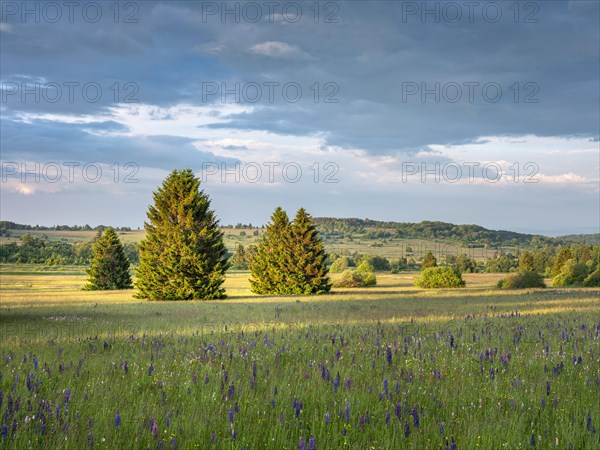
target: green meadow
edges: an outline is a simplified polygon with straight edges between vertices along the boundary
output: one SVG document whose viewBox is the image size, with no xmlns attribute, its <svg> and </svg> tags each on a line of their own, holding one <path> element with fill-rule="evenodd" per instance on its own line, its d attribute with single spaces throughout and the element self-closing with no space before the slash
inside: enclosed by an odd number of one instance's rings
<svg viewBox="0 0 600 450">
<path fill-rule="evenodd" d="M 465 274 L 466 289 L 424 290 L 412 286 L 417 273 L 379 274 L 377 287 L 333 290 L 330 294 L 316 297 L 258 297 L 250 292 L 247 272 L 229 272 L 225 284 L 228 300 L 203 302 L 146 302 L 133 298 L 133 291 L 81 291 L 86 276 L 80 267 L 4 266 L 0 273 L 1 390 L 2 448 L 149 448 L 317 449 L 561 448 L 600 448 L 600 290 L 585 288 L 500 291 L 494 287 L 503 274 Z"/>
</svg>

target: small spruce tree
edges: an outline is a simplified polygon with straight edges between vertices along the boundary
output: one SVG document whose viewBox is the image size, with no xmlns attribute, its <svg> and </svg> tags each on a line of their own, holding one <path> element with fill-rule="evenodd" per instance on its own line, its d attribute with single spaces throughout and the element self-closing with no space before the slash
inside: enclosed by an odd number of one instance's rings
<svg viewBox="0 0 600 450">
<path fill-rule="evenodd" d="M 138 291 L 135 297 L 153 300 L 187 300 L 220 299 L 226 296 L 222 285 L 228 265 L 227 250 L 223 241 L 223 234 L 218 227 L 218 221 L 210 207 L 209 197 L 200 188 L 200 181 L 190 169 L 173 171 L 153 195 L 155 204 L 150 206 L 147 214 L 149 221 L 145 222 L 146 238 L 139 243 L 140 262 L 137 272 L 136 287 Z"/>
<path fill-rule="evenodd" d="M 285 274 L 291 258 L 290 253 L 291 232 L 289 219 L 286 212 L 280 207 L 277 207 L 271 217 L 271 222 L 267 224 L 266 229 L 259 242 L 256 252 L 253 256 L 251 261 L 250 268 L 251 275 L 250 282 L 252 291 L 258 294 L 285 294 L 290 293 L 285 290 Z"/>
<path fill-rule="evenodd" d="M 329 292 L 331 288 L 331 284 L 328 274 L 328 269 L 326 264 L 327 256 L 323 243 L 314 225 L 311 217 L 304 208 L 300 208 L 297 212 L 291 227 L 292 246 L 291 259 L 291 266 L 287 277 L 287 281 L 293 293 L 298 294 L 320 294 Z"/>
<path fill-rule="evenodd" d="M 125 253 L 124 248 L 117 234 L 113 228 L 109 227 L 94 240 L 92 247 L 92 257 L 91 266 L 86 271 L 89 277 L 87 282 L 83 289 L 86 290 L 105 290 L 128 289 L 132 287 L 131 277 L 129 271 L 130 263 Z"/>
<path fill-rule="evenodd" d="M 421 270 L 424 270 L 428 268 L 435 267 L 437 266 L 437 260 L 430 250 L 428 251 L 423 258 L 421 266 Z"/>
</svg>

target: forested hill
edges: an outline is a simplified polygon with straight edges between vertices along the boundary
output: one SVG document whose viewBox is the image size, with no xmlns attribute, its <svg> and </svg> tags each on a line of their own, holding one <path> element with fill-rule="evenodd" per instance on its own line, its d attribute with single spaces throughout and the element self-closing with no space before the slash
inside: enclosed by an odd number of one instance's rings
<svg viewBox="0 0 600 450">
<path fill-rule="evenodd" d="M 591 245 L 600 245 L 600 233 L 595 233 L 593 234 L 575 234 L 559 236 L 558 239 L 570 242 L 574 242 Z"/>
<path fill-rule="evenodd" d="M 459 225 L 437 221 L 425 221 L 418 223 L 406 223 L 370 220 L 371 219 L 317 217 L 315 222 L 320 232 L 329 235 L 363 234 L 365 238 L 383 238 L 396 237 L 408 239 L 445 240 L 460 242 L 471 245 L 476 244 L 494 246 L 519 245 L 532 245 L 537 246 L 576 242 L 583 242 L 581 236 L 595 236 L 593 235 L 574 235 L 555 238 L 539 235 L 525 234 L 511 231 L 499 230 L 490 230 L 480 226 L 471 224 Z"/>
</svg>

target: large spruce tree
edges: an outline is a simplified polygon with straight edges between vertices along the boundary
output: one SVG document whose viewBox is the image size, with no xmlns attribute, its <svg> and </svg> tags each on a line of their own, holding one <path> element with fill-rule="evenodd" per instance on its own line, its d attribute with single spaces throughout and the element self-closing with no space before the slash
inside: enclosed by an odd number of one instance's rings
<svg viewBox="0 0 600 450">
<path fill-rule="evenodd" d="M 257 252 L 253 257 L 250 267 L 251 273 L 250 281 L 253 292 L 260 294 L 296 295 L 321 294 L 329 291 L 331 286 L 325 261 L 327 257 L 322 243 L 313 224 L 310 216 L 303 208 L 299 210 L 293 222 L 290 223 L 286 212 L 278 206 L 274 212 L 264 234 L 259 243 Z"/>
<path fill-rule="evenodd" d="M 109 227 L 95 240 L 92 246 L 92 259 L 90 268 L 86 270 L 89 277 L 83 290 L 105 290 L 128 289 L 132 287 L 131 277 L 129 271 L 130 263 L 126 255 L 122 244 L 117 234 L 113 228 Z"/>
<path fill-rule="evenodd" d="M 208 197 L 200 188 L 200 181 L 190 169 L 173 171 L 153 195 L 154 205 L 150 206 L 147 215 L 150 222 L 145 222 L 146 238 L 139 243 L 140 262 L 136 273 L 137 277 L 135 284 L 138 291 L 135 297 L 153 300 L 192 300 L 225 298 L 225 290 L 221 287 L 228 267 L 227 251 L 223 241 L 223 234 L 220 230 Z"/>
</svg>

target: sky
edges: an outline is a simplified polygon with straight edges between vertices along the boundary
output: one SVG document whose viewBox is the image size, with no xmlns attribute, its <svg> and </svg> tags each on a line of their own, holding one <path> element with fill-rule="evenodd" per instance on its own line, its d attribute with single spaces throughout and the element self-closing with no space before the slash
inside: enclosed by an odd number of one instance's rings
<svg viewBox="0 0 600 450">
<path fill-rule="evenodd" d="M 435 220 L 548 235 L 600 232 L 600 1 L 412 2 L 408 1 L 148 2 L 2 2 L 0 20 L 0 219 L 39 225 L 80 224 L 142 227 L 153 192 L 173 169 L 191 168 L 200 179 L 221 224 L 266 223 L 277 205 L 292 215 L 302 206 L 316 217 L 353 217 L 406 222 Z"/>
</svg>

